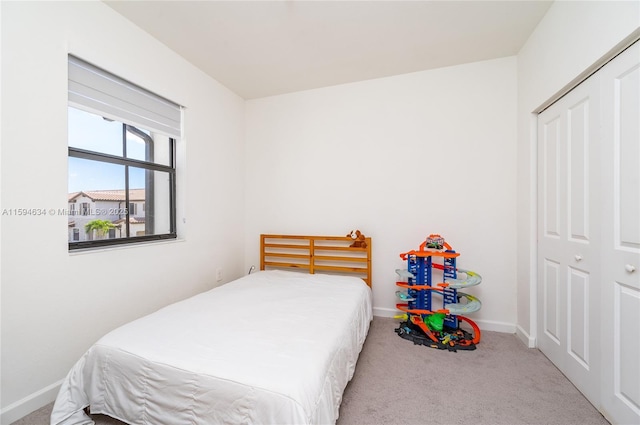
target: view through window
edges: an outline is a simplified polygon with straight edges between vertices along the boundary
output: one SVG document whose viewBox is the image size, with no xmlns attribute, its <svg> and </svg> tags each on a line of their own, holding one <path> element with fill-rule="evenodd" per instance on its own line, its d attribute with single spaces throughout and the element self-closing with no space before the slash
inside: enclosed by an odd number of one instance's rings
<svg viewBox="0 0 640 425">
<path fill-rule="evenodd" d="M 69 106 L 68 115 L 69 133 L 68 192 L 68 238 L 71 249 L 91 246 L 170 237 L 175 237 L 174 176 L 174 142 L 172 138 L 81 110 Z"/>
</svg>

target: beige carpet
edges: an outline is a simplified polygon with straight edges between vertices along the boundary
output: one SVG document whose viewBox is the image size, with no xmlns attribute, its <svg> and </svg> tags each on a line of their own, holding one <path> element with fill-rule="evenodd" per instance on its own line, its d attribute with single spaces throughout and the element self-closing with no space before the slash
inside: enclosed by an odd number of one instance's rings
<svg viewBox="0 0 640 425">
<path fill-rule="evenodd" d="M 449 352 L 415 345 L 397 336 L 394 331 L 397 321 L 376 317 L 358 362 L 354 377 L 347 387 L 343 398 L 338 425 L 366 425 L 401 424 L 405 425 L 456 424 L 516 425 L 521 424 L 570 425 L 609 424 L 600 414 L 539 350 L 528 349 L 512 334 L 485 332 L 476 351 Z M 50 404 L 14 423 L 13 425 L 49 425 Z M 119 421 L 98 414 L 94 419 L 97 425 L 122 425 Z"/>
</svg>

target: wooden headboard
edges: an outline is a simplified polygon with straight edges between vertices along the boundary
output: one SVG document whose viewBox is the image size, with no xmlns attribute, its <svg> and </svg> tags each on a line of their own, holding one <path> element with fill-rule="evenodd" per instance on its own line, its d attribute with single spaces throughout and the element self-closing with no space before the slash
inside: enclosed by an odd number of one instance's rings
<svg viewBox="0 0 640 425">
<path fill-rule="evenodd" d="M 361 277 L 371 288 L 371 238 L 365 237 L 366 247 L 350 247 L 354 240 L 349 237 L 331 236 L 268 235 L 262 234 L 260 241 L 260 270 L 273 269 L 285 269 L 290 268 L 307 270 L 311 274 L 318 272 L 353 275 Z"/>
</svg>

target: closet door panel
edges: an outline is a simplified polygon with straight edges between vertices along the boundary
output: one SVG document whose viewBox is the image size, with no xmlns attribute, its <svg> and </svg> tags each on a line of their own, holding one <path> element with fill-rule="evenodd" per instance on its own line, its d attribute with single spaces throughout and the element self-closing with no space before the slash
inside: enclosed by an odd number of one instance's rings
<svg viewBox="0 0 640 425">
<path fill-rule="evenodd" d="M 589 166 L 590 159 L 589 154 L 589 103 L 588 99 L 584 99 L 568 109 L 567 123 L 568 127 L 568 151 L 569 159 L 568 163 L 569 187 L 568 217 L 569 239 L 578 242 L 587 242 L 589 238 L 589 189 L 590 185 Z"/>
<path fill-rule="evenodd" d="M 614 189 L 618 196 L 615 203 L 616 209 L 616 219 L 617 241 L 620 247 L 625 247 L 637 252 L 640 248 L 640 199 L 639 194 L 640 170 L 638 166 L 640 155 L 640 67 L 636 65 L 619 76 L 614 83 L 614 101 L 617 109 L 614 113 L 614 136 L 615 160 L 618 166 L 616 172 Z"/>
<path fill-rule="evenodd" d="M 549 339 L 545 346 L 545 350 L 549 353 L 548 356 L 559 359 L 560 355 L 561 339 L 563 336 L 561 328 L 561 321 L 562 317 L 560 309 L 562 307 L 560 291 L 560 264 L 554 261 L 544 258 L 543 263 L 544 276 L 542 281 L 543 289 L 543 328 L 545 336 Z"/>
<path fill-rule="evenodd" d="M 539 258 L 538 273 L 541 278 L 539 286 L 540 314 L 542 334 L 539 339 L 539 346 L 550 360 L 557 365 L 563 364 L 567 337 L 566 330 L 566 304 L 567 296 L 566 273 L 566 256 L 563 249 L 566 238 L 566 217 L 562 211 L 566 210 L 567 196 L 566 182 L 567 178 L 566 155 L 566 112 L 561 108 L 551 108 L 539 117 L 538 129 L 539 139 L 539 195 Z"/>
<path fill-rule="evenodd" d="M 543 204 L 543 219 L 544 235 L 546 238 L 557 239 L 560 237 L 560 220 L 559 216 L 561 207 L 560 202 L 560 194 L 562 190 L 561 182 L 562 178 L 560 164 L 563 147 L 561 145 L 563 137 L 561 133 L 561 116 L 553 114 L 548 121 L 542 124 L 543 141 L 542 139 L 543 165 L 542 169 L 543 183 L 541 197 Z"/>
<path fill-rule="evenodd" d="M 640 45 L 636 43 L 609 63 L 600 71 L 602 83 L 602 99 L 604 103 L 604 110 L 602 132 L 602 154 L 604 170 L 602 183 L 605 196 L 603 200 L 604 217 L 603 226 L 603 265 L 604 277 L 602 295 L 603 304 L 602 321 L 608 332 L 602 332 L 602 353 L 604 361 L 602 371 L 602 411 L 612 423 L 640 424 Z"/>
<path fill-rule="evenodd" d="M 640 291 L 622 284 L 615 283 L 614 308 L 620 312 L 615 318 L 614 329 L 615 344 L 614 363 L 616 363 L 614 382 L 615 395 L 633 410 L 637 411 L 640 407 L 640 386 L 638 366 L 640 359 L 640 347 L 630 336 L 638 332 L 638 323 L 640 323 Z"/>
<path fill-rule="evenodd" d="M 599 155 L 597 142 L 599 102 L 599 87 L 588 79 L 538 116 L 538 301 L 539 348 L 574 384 L 595 406 L 599 403 L 599 348 L 597 336 L 599 332 L 599 234 L 597 230 L 599 195 L 596 184 L 599 178 Z"/>
<path fill-rule="evenodd" d="M 583 368 L 588 370 L 591 362 L 590 355 L 590 316 L 588 306 L 591 304 L 589 299 L 590 295 L 590 278 L 589 274 L 569 266 L 568 289 L 568 334 L 570 337 L 567 342 L 567 351 L 574 361 L 580 364 Z"/>
<path fill-rule="evenodd" d="M 640 203 L 639 199 L 640 187 L 640 169 L 639 165 L 640 151 L 640 68 L 635 66 L 618 77 L 614 82 L 614 103 L 617 108 L 614 112 L 614 152 L 615 170 L 614 191 L 616 195 L 615 204 L 615 225 L 617 244 L 622 248 L 628 248 L 637 253 L 640 249 Z"/>
</svg>

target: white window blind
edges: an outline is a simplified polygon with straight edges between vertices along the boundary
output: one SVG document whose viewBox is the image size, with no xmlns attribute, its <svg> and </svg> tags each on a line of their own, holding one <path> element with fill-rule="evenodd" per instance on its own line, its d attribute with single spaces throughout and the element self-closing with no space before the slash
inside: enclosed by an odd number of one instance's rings
<svg viewBox="0 0 640 425">
<path fill-rule="evenodd" d="M 153 131 L 159 132 L 174 138 L 181 138 L 181 109 L 179 105 L 75 57 L 69 56 L 68 65 L 68 96 L 69 102 L 89 112 L 96 113 L 102 116 Z"/>
</svg>

